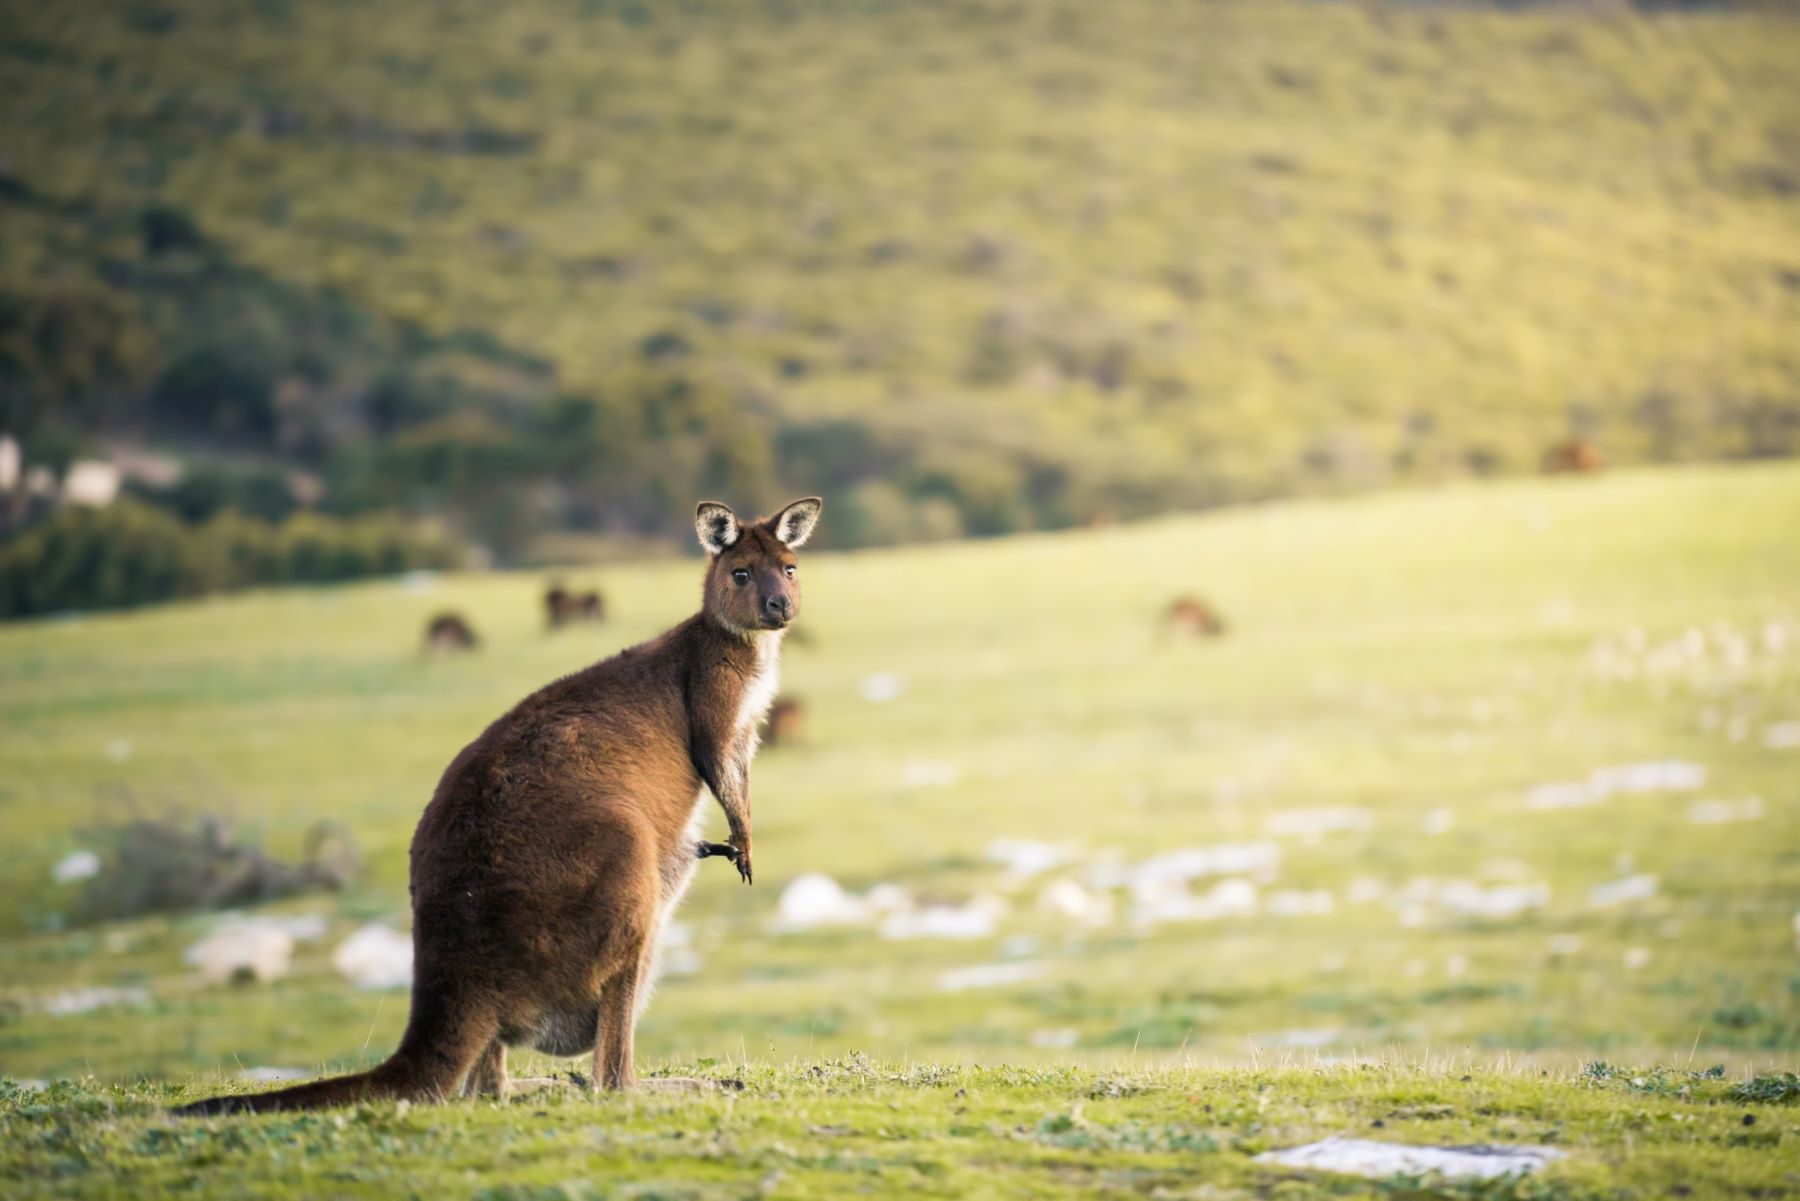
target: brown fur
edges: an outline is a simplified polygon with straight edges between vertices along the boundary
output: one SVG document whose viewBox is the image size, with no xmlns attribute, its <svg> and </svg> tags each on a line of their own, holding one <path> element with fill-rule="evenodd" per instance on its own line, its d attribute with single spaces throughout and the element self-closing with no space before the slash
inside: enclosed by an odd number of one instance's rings
<svg viewBox="0 0 1800 1201">
<path fill-rule="evenodd" d="M 603 622 L 606 616 L 604 596 L 598 591 L 578 593 L 571 592 L 559 585 L 553 585 L 547 590 L 544 600 L 548 627 L 553 630 L 576 621 Z"/>
<path fill-rule="evenodd" d="M 455 653 L 479 648 L 480 640 L 469 624 L 459 613 L 446 612 L 437 615 L 428 623 L 425 638 L 425 649 L 427 653 Z"/>
<path fill-rule="evenodd" d="M 1166 632 L 1201 637 L 1223 637 L 1226 632 L 1225 622 L 1215 610 L 1203 600 L 1193 596 L 1181 596 L 1172 601 L 1165 610 L 1163 617 L 1163 627 Z"/>
<path fill-rule="evenodd" d="M 776 699 L 770 709 L 765 724 L 762 743 L 768 747 L 792 746 L 804 741 L 805 719 L 805 708 L 803 702 L 793 697 L 783 696 Z"/>
<path fill-rule="evenodd" d="M 746 883 L 753 878 L 748 770 L 761 711 L 771 697 L 781 631 L 798 611 L 793 549 L 809 536 L 820 502 L 810 497 L 755 525 L 741 525 L 725 506 L 702 505 L 695 524 L 709 550 L 702 611 L 656 638 L 546 686 L 492 724 L 451 762 L 418 826 L 410 851 L 415 951 L 411 1014 L 398 1050 L 372 1071 L 246 1096 L 215 1098 L 177 1111 L 189 1115 L 312 1108 L 379 1098 L 443 1099 L 465 1089 L 502 1096 L 506 1090 L 505 1047 L 527 1045 L 553 1055 L 593 1054 L 593 1087 L 634 1087 L 633 1028 L 653 986 L 658 933 L 689 882 L 698 858 L 717 853 L 732 858 Z M 729 844 L 699 842 L 704 790 L 710 790 L 728 816 Z"/>
<path fill-rule="evenodd" d="M 1545 452 L 1543 466 L 1546 473 L 1563 473 L 1586 474 L 1599 472 L 1604 466 L 1604 459 L 1597 447 L 1585 439 L 1577 438 L 1553 445 Z"/>
</svg>

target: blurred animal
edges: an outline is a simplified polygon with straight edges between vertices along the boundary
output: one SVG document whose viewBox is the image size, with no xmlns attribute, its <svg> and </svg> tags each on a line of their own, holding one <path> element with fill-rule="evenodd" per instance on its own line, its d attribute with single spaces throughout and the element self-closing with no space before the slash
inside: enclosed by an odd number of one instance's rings
<svg viewBox="0 0 1800 1201">
<path fill-rule="evenodd" d="M 459 613 L 446 612 L 435 615 L 427 625 L 425 640 L 426 653 L 455 653 L 471 651 L 479 647 L 480 640 L 466 620 Z"/>
<path fill-rule="evenodd" d="M 603 595 L 598 590 L 579 593 L 570 592 L 560 585 L 552 585 L 546 592 L 544 600 L 548 627 L 553 630 L 576 621 L 604 622 L 605 618 L 605 604 Z"/>
<path fill-rule="evenodd" d="M 1582 474 L 1599 472 L 1604 466 L 1604 458 L 1596 447 L 1586 439 L 1578 438 L 1555 444 L 1545 451 L 1543 462 L 1544 471 L 1548 473 L 1573 473 Z"/>
<path fill-rule="evenodd" d="M 1175 598 L 1163 613 L 1162 626 L 1165 633 L 1201 637 L 1223 637 L 1226 632 L 1226 624 L 1214 609 L 1203 600 L 1189 594 Z"/>
<path fill-rule="evenodd" d="M 85 907 L 95 917 L 122 918 L 153 912 L 232 908 L 319 890 L 340 890 L 349 886 L 359 873 L 360 861 L 348 831 L 338 823 L 317 822 L 307 834 L 304 861 L 297 865 L 282 864 L 257 847 L 237 841 L 225 819 L 207 815 L 191 830 L 170 821 L 139 819 L 119 827 L 91 831 L 95 840 L 114 844 L 113 864 L 89 884 Z"/>
<path fill-rule="evenodd" d="M 507 1092 L 506 1047 L 526 1045 L 552 1055 L 593 1054 L 592 1088 L 634 1088 L 633 1028 L 653 989 L 661 929 L 689 885 L 699 859 L 719 855 L 732 860 L 746 884 L 753 879 L 748 773 L 759 725 L 775 694 L 781 639 L 799 608 L 796 549 L 810 537 L 822 512 L 819 499 L 806 497 L 755 523 L 742 523 L 727 506 L 707 501 L 697 508 L 694 528 L 708 556 L 701 612 L 646 643 L 551 683 L 493 723 L 450 763 L 420 821 L 411 846 L 414 958 L 411 1013 L 401 1044 L 387 1061 L 369 1071 L 254 1095 L 216 1098 L 182 1108 L 183 1114 L 304 1109 L 382 1098 L 436 1100 L 459 1091 L 501 1096 Z M 708 790 L 724 809 L 731 833 L 726 844 L 700 841 Z M 655 1080 L 653 1087 L 695 1089 L 697 1080 Z"/>
<path fill-rule="evenodd" d="M 791 746 L 804 741 L 805 713 L 803 702 L 793 697 L 781 696 L 773 702 L 764 725 L 763 744 L 771 748 L 782 746 Z"/>
</svg>

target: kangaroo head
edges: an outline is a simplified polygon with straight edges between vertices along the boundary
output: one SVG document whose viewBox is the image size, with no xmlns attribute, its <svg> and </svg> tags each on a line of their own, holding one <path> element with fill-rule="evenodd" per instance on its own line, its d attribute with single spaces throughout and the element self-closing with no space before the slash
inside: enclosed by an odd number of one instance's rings
<svg viewBox="0 0 1800 1201">
<path fill-rule="evenodd" d="M 709 617 L 730 629 L 744 634 L 785 628 L 797 615 L 800 591 L 795 550 L 813 533 L 822 509 L 822 501 L 815 496 L 791 502 L 773 516 L 748 524 L 741 523 L 729 506 L 715 502 L 702 502 L 696 511 L 695 528 L 701 544 L 709 556 L 704 595 L 704 610 Z"/>
</svg>

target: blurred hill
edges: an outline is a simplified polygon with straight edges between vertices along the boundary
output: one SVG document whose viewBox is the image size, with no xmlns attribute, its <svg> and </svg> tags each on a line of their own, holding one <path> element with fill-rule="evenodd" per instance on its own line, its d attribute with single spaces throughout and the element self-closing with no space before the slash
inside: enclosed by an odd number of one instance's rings
<svg viewBox="0 0 1800 1201">
<path fill-rule="evenodd" d="M 1266 496 L 1536 468 L 1546 444 L 1578 433 L 1616 462 L 1794 454 L 1800 437 L 1800 21 L 1778 6 L 1639 14 L 1617 7 L 1302 4 L 730 3 L 161 3 L 6 6 L 0 80 L 9 100 L 0 184 L 0 420 L 42 461 L 117 442 L 205 464 L 183 500 L 191 519 L 268 494 L 268 476 L 301 468 L 322 484 L 325 509 L 439 512 L 507 559 L 551 531 L 635 535 L 677 524 L 697 493 L 765 504 L 797 489 L 831 493 L 837 545 L 1050 527 Z"/>
</svg>

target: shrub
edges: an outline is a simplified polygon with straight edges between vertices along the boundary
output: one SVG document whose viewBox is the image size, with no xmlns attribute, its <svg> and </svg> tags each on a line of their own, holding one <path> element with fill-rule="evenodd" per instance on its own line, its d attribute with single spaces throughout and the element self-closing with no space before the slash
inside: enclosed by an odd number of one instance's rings
<svg viewBox="0 0 1800 1201">
<path fill-rule="evenodd" d="M 377 516 L 346 520 L 301 512 L 279 526 L 226 509 L 202 525 L 189 526 L 167 511 L 127 500 L 105 509 L 69 508 L 0 546 L 0 618 L 15 618 L 65 610 L 118 608 L 269 583 L 334 581 L 420 568 L 450 568 L 460 562 L 460 550 L 448 540 L 393 518 Z"/>
</svg>

